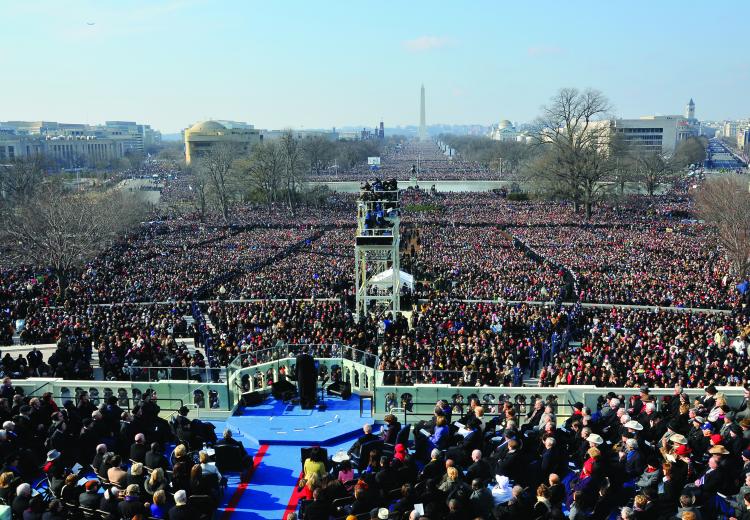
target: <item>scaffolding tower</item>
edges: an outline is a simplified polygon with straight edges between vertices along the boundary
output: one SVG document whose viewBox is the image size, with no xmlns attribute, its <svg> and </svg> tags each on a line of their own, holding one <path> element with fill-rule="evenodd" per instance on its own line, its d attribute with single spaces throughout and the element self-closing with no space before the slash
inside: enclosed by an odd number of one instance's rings
<svg viewBox="0 0 750 520">
<path fill-rule="evenodd" d="M 376 181 L 371 185 L 366 183 L 361 190 L 357 202 L 357 224 L 355 248 L 356 320 L 360 319 L 371 312 L 384 313 L 390 312 L 394 320 L 400 311 L 400 293 L 401 285 L 399 256 L 400 244 L 400 201 L 396 180 L 382 182 Z"/>
</svg>

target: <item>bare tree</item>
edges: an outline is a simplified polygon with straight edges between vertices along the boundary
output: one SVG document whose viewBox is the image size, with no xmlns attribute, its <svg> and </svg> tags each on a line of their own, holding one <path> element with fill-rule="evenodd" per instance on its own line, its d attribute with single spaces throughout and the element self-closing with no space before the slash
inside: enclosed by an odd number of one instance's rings
<svg viewBox="0 0 750 520">
<path fill-rule="evenodd" d="M 673 162 L 662 154 L 657 152 L 643 152 L 635 155 L 635 162 L 637 178 L 645 187 L 649 196 L 653 196 L 659 185 L 669 182 L 674 178 L 677 170 Z"/>
<path fill-rule="evenodd" d="M 191 166 L 186 166 L 187 175 L 191 175 L 191 182 L 189 186 L 192 198 L 192 202 L 195 208 L 199 213 L 201 222 L 205 222 L 207 207 L 208 187 L 209 181 L 205 171 Z"/>
<path fill-rule="evenodd" d="M 534 175 L 546 177 L 545 182 L 554 184 L 563 190 L 572 200 L 577 212 L 582 204 L 589 219 L 591 215 L 593 204 L 604 191 L 606 181 L 610 180 L 615 169 L 609 147 L 613 133 L 610 122 L 604 118 L 610 108 L 607 99 L 599 91 L 591 90 L 580 91 L 574 88 L 566 88 L 560 90 L 542 110 L 542 114 L 536 123 L 537 129 L 533 136 L 537 144 L 543 148 L 546 158 L 536 162 L 537 166 L 543 164 L 545 169 L 531 168 Z"/>
<path fill-rule="evenodd" d="M 288 130 L 282 136 L 279 142 L 284 163 L 284 174 L 283 178 L 288 206 L 293 216 L 295 212 L 295 199 L 297 195 L 297 191 L 301 186 L 304 181 L 304 173 L 302 149 L 298 139 L 294 137 L 293 133 Z"/>
<path fill-rule="evenodd" d="M 41 187 L 44 176 L 43 170 L 45 165 L 45 160 L 43 156 L 39 155 L 32 155 L 32 156 L 21 158 L 17 158 L 8 165 L 4 166 L 0 165 L 0 196 L 10 204 L 23 203 L 32 198 L 37 190 Z"/>
<path fill-rule="evenodd" d="M 706 152 L 708 144 L 706 137 L 692 137 L 678 143 L 673 156 L 672 161 L 674 165 L 680 168 L 693 164 L 702 164 L 706 157 Z"/>
<path fill-rule="evenodd" d="M 43 186 L 35 196 L 4 214 L 0 236 L 4 253 L 12 261 L 34 265 L 40 265 L 51 268 L 58 281 L 59 296 L 63 296 L 73 273 L 109 246 L 124 232 L 138 223 L 145 213 L 146 206 L 139 201 L 136 195 L 114 189 L 104 193 L 66 193 L 57 186 L 49 184 Z"/>
<path fill-rule="evenodd" d="M 696 197 L 697 208 L 701 217 L 716 227 L 720 244 L 725 251 L 734 271 L 739 280 L 745 280 L 750 272 L 750 195 L 748 188 L 747 180 L 734 176 L 723 176 L 707 182 L 702 186 Z"/>
<path fill-rule="evenodd" d="M 236 148 L 227 144 L 221 144 L 211 148 L 209 152 L 204 155 L 198 160 L 197 175 L 205 178 L 211 194 L 225 222 L 229 221 L 229 208 L 235 189 L 233 164 L 239 154 Z"/>
<path fill-rule="evenodd" d="M 309 172 L 312 173 L 320 174 L 321 169 L 329 164 L 334 155 L 334 146 L 331 141 L 321 136 L 314 136 L 305 140 L 303 147 L 305 157 L 309 166 Z"/>
<path fill-rule="evenodd" d="M 276 201 L 285 170 L 285 159 L 279 143 L 271 141 L 261 143 L 255 147 L 249 159 L 241 163 L 240 168 L 245 173 L 251 189 L 261 193 L 268 204 Z"/>
</svg>

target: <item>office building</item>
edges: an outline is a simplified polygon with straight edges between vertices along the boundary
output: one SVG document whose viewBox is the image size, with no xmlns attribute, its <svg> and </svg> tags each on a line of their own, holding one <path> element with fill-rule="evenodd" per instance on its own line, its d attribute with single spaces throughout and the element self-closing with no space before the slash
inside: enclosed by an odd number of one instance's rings
<svg viewBox="0 0 750 520">
<path fill-rule="evenodd" d="M 26 158 L 36 155 L 44 155 L 54 166 L 63 168 L 102 167 L 108 166 L 114 161 L 121 159 L 124 155 L 123 143 L 117 140 L 87 136 L 71 135 L 54 137 L 37 135 L 21 135 L 13 133 L 0 132 L 0 162 Z"/>
<path fill-rule="evenodd" d="M 697 126 L 693 124 L 684 117 L 677 115 L 669 115 L 665 116 L 647 116 L 636 119 L 616 119 L 611 122 L 613 130 L 624 139 L 625 143 L 634 149 L 646 152 L 654 152 L 668 155 L 674 152 L 679 142 L 693 136 L 698 136 Z"/>
<path fill-rule="evenodd" d="M 161 136 L 160 132 L 153 130 L 149 125 L 145 125 L 130 121 L 106 121 L 105 125 L 94 127 L 96 135 L 122 141 L 125 153 L 133 152 L 142 153 L 146 153 L 153 147 L 158 146 L 161 142 Z"/>
<path fill-rule="evenodd" d="M 26 157 L 35 154 L 44 154 L 57 166 L 63 168 L 105 166 L 129 153 L 146 153 L 151 147 L 158 146 L 162 140 L 160 132 L 153 130 L 150 126 L 127 121 L 108 121 L 103 125 L 92 125 L 77 123 L 62 123 L 50 121 L 0 121 L 0 159 L 9 159 Z"/>
<path fill-rule="evenodd" d="M 750 126 L 745 128 L 737 131 L 737 146 L 739 150 L 743 151 L 747 155 L 750 150 Z"/>
</svg>

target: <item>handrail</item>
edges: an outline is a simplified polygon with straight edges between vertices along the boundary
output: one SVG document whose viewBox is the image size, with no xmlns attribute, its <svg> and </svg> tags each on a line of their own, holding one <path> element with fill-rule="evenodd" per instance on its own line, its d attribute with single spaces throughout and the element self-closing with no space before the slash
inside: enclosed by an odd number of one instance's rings
<svg viewBox="0 0 750 520">
<path fill-rule="evenodd" d="M 54 380 L 49 380 L 51 381 L 48 381 L 41 386 L 31 391 L 28 395 L 28 397 L 32 397 L 34 394 L 35 393 L 40 390 L 46 386 L 51 384 Z"/>
<path fill-rule="evenodd" d="M 122 397 L 115 395 L 113 396 L 117 398 L 118 404 L 122 401 L 127 401 L 126 405 L 127 411 L 131 411 L 132 409 L 130 402 L 132 401 L 136 404 L 142 401 L 142 398 L 126 397 Z M 180 406 L 176 408 L 163 408 L 167 411 L 175 410 L 176 411 L 184 405 L 183 399 L 179 398 L 161 398 L 157 397 L 154 401 L 158 406 L 158 402 L 170 401 L 178 401 Z M 79 396 L 72 396 L 52 395 L 52 399 L 66 400 L 76 398 Z M 90 399 L 104 400 L 105 399 L 102 395 Z"/>
</svg>

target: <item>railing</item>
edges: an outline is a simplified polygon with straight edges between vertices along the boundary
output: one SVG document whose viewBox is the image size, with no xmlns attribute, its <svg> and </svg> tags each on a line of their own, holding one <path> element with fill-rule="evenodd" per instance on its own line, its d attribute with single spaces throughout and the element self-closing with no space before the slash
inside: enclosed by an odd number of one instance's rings
<svg viewBox="0 0 750 520">
<path fill-rule="evenodd" d="M 477 397 L 487 413 L 493 413 L 502 402 L 508 401 L 516 403 L 523 399 L 527 408 L 533 405 L 535 398 L 541 398 L 545 403 L 550 402 L 555 404 L 553 410 L 560 415 L 560 408 L 579 402 L 594 411 L 600 406 L 602 397 L 610 391 L 626 399 L 639 395 L 639 388 L 617 388 L 586 386 L 560 386 L 552 388 L 530 387 L 458 387 L 447 385 L 426 385 L 376 386 L 376 416 L 394 412 L 399 414 L 406 410 L 413 415 L 431 415 L 438 400 L 446 400 L 451 405 L 458 402 L 468 404 L 472 397 Z M 724 394 L 730 406 L 736 406 L 742 401 L 744 388 L 740 387 L 717 387 L 718 391 Z M 663 397 L 674 395 L 674 389 L 666 388 L 650 389 L 650 395 L 654 399 L 657 410 L 661 409 Z M 704 395 L 703 389 L 692 388 L 683 390 L 691 400 Z M 626 408 L 630 405 L 626 401 L 622 403 Z"/>
<path fill-rule="evenodd" d="M 41 387 L 63 402 L 67 400 L 77 401 L 83 392 L 87 393 L 93 404 L 98 405 L 113 397 L 124 403 L 140 401 L 147 392 L 157 396 L 159 403 L 168 403 L 168 407 L 161 407 L 166 410 L 177 409 L 184 404 L 194 406 L 202 410 L 221 410 L 230 411 L 234 405 L 229 398 L 227 382 L 217 383 L 212 382 L 178 381 L 163 380 L 157 381 L 123 381 L 67 380 L 56 378 L 33 378 L 29 379 L 14 379 L 12 383 L 14 387 L 22 389 L 26 395 L 38 393 Z"/>
<path fill-rule="evenodd" d="M 269 391 L 273 383 L 283 378 L 291 378 L 295 375 L 296 356 L 304 352 L 311 354 L 316 359 L 319 370 L 325 369 L 329 374 L 340 369 L 342 381 L 350 383 L 353 391 L 365 391 L 374 392 L 376 387 L 380 382 L 375 379 L 381 375 L 377 369 L 379 362 L 377 355 L 339 344 L 290 344 L 280 343 L 273 347 L 242 353 L 228 365 L 228 386 L 229 398 L 232 403 L 238 403 L 243 393 L 248 392 Z"/>
<path fill-rule="evenodd" d="M 201 383 L 210 382 L 227 382 L 228 372 L 227 367 L 156 367 L 124 366 L 122 372 L 127 376 L 129 381 L 140 382 L 179 381 L 189 381 Z"/>
<path fill-rule="evenodd" d="M 184 404 L 183 399 L 175 398 L 160 398 L 157 396 L 151 400 L 160 407 L 161 411 L 178 411 Z M 117 405 L 129 412 L 137 405 L 143 401 L 142 397 L 133 397 L 117 395 Z M 53 395 L 52 399 L 56 400 L 58 405 L 62 405 L 67 400 L 72 400 L 77 404 L 79 400 L 80 396 L 60 395 Z M 91 400 L 93 404 L 98 405 L 98 401 L 107 399 L 98 395 Z M 167 406 L 163 406 L 166 402 Z"/>
</svg>

